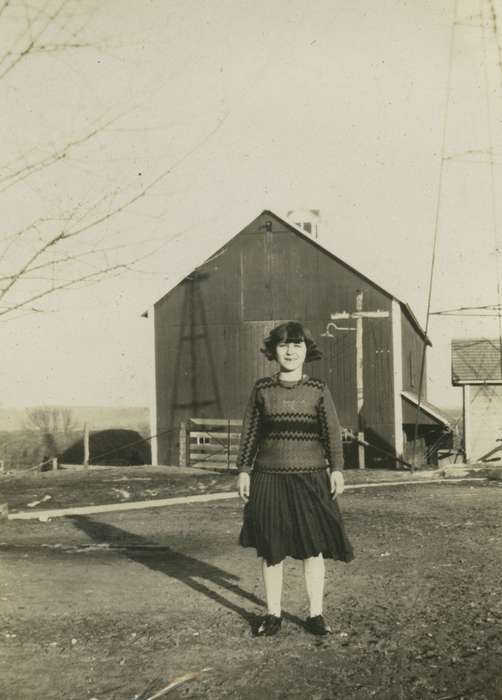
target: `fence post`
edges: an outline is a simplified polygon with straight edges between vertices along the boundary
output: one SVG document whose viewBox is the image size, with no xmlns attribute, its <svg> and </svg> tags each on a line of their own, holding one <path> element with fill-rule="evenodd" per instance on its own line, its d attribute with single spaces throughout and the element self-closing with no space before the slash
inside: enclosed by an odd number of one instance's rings
<svg viewBox="0 0 502 700">
<path fill-rule="evenodd" d="M 88 425 L 86 422 L 84 425 L 84 458 L 83 465 L 86 470 L 89 466 L 89 430 Z"/>
<path fill-rule="evenodd" d="M 57 457 L 53 457 L 51 461 L 51 466 L 52 470 L 57 470 L 58 468 L 58 461 Z"/>
<path fill-rule="evenodd" d="M 231 438 L 231 434 L 230 432 L 231 428 L 230 423 L 230 419 L 228 419 L 227 430 L 227 470 L 231 469 L 230 468 L 230 458 Z"/>
<path fill-rule="evenodd" d="M 8 519 L 8 504 L 6 503 L 0 503 L 0 520 L 4 519 Z"/>
<path fill-rule="evenodd" d="M 187 437 L 188 429 L 187 423 L 181 420 L 179 428 L 179 467 L 188 467 L 188 441 Z"/>
</svg>

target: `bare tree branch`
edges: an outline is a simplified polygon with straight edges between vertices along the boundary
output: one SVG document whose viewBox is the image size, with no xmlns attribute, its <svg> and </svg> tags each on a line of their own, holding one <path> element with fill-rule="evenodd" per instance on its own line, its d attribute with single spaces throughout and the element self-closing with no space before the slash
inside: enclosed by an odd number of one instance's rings
<svg viewBox="0 0 502 700">
<path fill-rule="evenodd" d="M 65 235 L 64 232 L 60 232 L 48 241 L 40 248 L 33 253 L 28 261 L 15 273 L 11 277 L 10 281 L 0 292 L 0 300 L 4 297 L 19 279 L 27 272 L 30 267 L 30 265 L 44 253 L 59 242 L 65 239 Z"/>
<path fill-rule="evenodd" d="M 63 217 L 41 216 L 7 237 L 0 255 L 2 266 L 0 281 L 0 316 L 4 321 L 24 311 L 41 312 L 36 303 L 52 294 L 74 287 L 93 284 L 107 277 L 132 269 L 137 262 L 151 255 L 151 251 L 141 251 L 141 255 L 124 262 L 124 254 L 111 260 L 113 252 L 131 245 L 103 246 L 105 239 L 110 237 L 107 224 L 128 211 L 167 178 L 189 158 L 206 144 L 222 126 L 228 117 L 228 112 L 221 116 L 213 127 L 196 141 L 194 145 L 142 186 L 120 185 L 104 191 L 96 200 L 87 194 L 79 195 L 78 204 Z M 36 9 L 26 4 L 26 25 L 17 34 L 0 60 L 0 81 L 26 56 L 44 51 L 54 52 L 67 48 L 88 48 L 94 45 L 90 42 L 77 40 L 75 33 L 71 36 L 59 36 L 68 32 L 74 16 L 69 12 L 65 12 L 72 0 L 49 0 Z M 105 119 L 104 115 L 89 125 L 85 133 L 51 149 L 45 156 L 38 146 L 35 154 L 33 149 L 4 169 L 0 181 L 0 194 L 55 164 L 63 162 L 77 163 L 75 151 L 92 140 L 126 114 L 138 109 L 136 104 L 117 116 Z M 13 0 L 5 0 L 0 7 L 0 17 L 11 4 Z M 88 191 L 94 191 L 97 185 L 93 182 Z M 22 22 L 24 17 L 16 16 L 17 23 Z"/>
<path fill-rule="evenodd" d="M 110 119 L 102 124 L 97 126 L 83 136 L 68 142 L 62 148 L 43 159 L 26 165 L 14 172 L 0 178 L 0 183 L 7 183 L 2 187 L 0 187 L 0 193 L 4 192 L 11 187 L 37 172 L 50 166 L 51 165 L 68 157 L 72 150 L 84 144 L 111 125 L 120 119 L 123 115 L 119 115 Z"/>
<path fill-rule="evenodd" d="M 40 431 L 43 433 L 68 433 L 75 429 L 76 425 L 72 410 L 67 407 L 39 406 L 27 409 L 25 422 L 27 429 Z"/>
<path fill-rule="evenodd" d="M 74 431 L 76 428 L 76 422 L 72 410 L 69 408 L 60 408 L 60 427 L 64 433 L 68 433 Z"/>
<path fill-rule="evenodd" d="M 10 4 L 10 0 L 4 0 L 4 1 L 1 7 L 0 8 L 0 17 L 8 7 Z"/>
<path fill-rule="evenodd" d="M 73 254 L 69 254 L 61 258 L 53 259 L 35 266 L 29 268 L 26 272 L 26 276 L 31 279 L 32 273 L 59 265 L 63 265 L 71 262 L 82 261 L 86 257 L 109 253 L 131 248 L 129 244 L 120 244 L 122 245 L 111 246 L 103 248 L 93 248 L 89 250 L 83 251 Z M 5 276 L 0 276 L 0 282 L 11 280 L 14 275 L 7 275 Z"/>
<path fill-rule="evenodd" d="M 17 66 L 21 60 L 31 52 L 36 42 L 44 33 L 51 24 L 60 14 L 68 3 L 69 0 L 62 0 L 59 6 L 54 13 L 48 15 L 47 20 L 37 32 L 32 34 L 33 21 L 28 21 L 28 28 L 19 34 L 9 49 L 0 60 L 0 66 L 11 56 L 16 56 L 3 72 L 0 72 L 0 80 L 4 78 L 7 74 Z M 16 45 L 27 33 L 30 33 L 31 38 L 27 45 L 19 52 L 13 51 Z M 35 18 L 35 21 L 43 14 L 50 2 L 47 2 L 43 9 L 39 10 Z"/>
<path fill-rule="evenodd" d="M 39 225 L 45 220 L 39 219 L 26 226 L 22 229 L 13 234 L 8 237 L 10 239 L 4 249 L 0 254 L 0 261 L 6 256 L 9 251 L 18 241 L 22 236 L 35 228 Z M 11 275 L 7 278 L 10 279 Z M 5 278 L 0 278 L 0 279 L 7 279 Z"/>
<path fill-rule="evenodd" d="M 44 6 L 39 9 L 32 18 L 29 14 L 29 6 L 25 3 L 26 13 L 26 27 L 17 34 L 10 46 L 0 58 L 0 67 L 10 59 L 12 60 L 0 74 L 0 80 L 11 72 L 26 56 L 38 53 L 50 53 L 59 52 L 70 49 L 113 49 L 130 46 L 130 42 L 126 43 L 109 38 L 103 41 L 77 41 L 78 37 L 89 22 L 89 17 L 76 30 L 72 31 L 70 40 L 65 39 L 60 42 L 54 41 L 48 41 L 43 43 L 39 41 L 50 27 L 63 15 L 63 11 L 72 0 L 63 0 L 55 11 L 51 13 L 46 10 L 53 0 L 47 0 Z M 65 30 L 76 14 L 70 12 L 68 20 L 59 26 L 59 32 Z M 0 10 L 0 16 L 12 4 L 12 0 L 5 0 Z M 42 17 L 46 18 L 45 22 L 34 31 Z M 24 46 L 16 50 L 16 46 L 24 42 Z M 139 46 L 142 41 L 138 41 Z"/>
<path fill-rule="evenodd" d="M 70 437 L 72 432 L 76 430 L 76 424 L 72 409 L 65 407 L 40 406 L 25 410 L 25 426 L 27 430 L 34 431 L 40 434 L 44 449 L 46 455 L 51 457 L 57 455 Z"/>
<path fill-rule="evenodd" d="M 228 116 L 228 113 L 220 119 L 214 128 L 207 134 L 191 149 L 178 159 L 168 168 L 141 189 L 141 191 L 110 211 L 75 230 L 69 232 L 61 231 L 47 241 L 31 255 L 29 259 L 14 273 L 10 276 L 10 280 L 0 292 L 0 300 L 4 298 L 17 282 L 23 278 L 32 269 L 33 263 L 49 250 L 60 243 L 81 235 L 94 229 L 125 211 L 142 198 L 153 188 L 171 174 L 174 170 L 199 149 L 220 129 Z M 108 267 L 101 271 L 94 272 L 63 284 L 55 285 L 12 305 L 0 312 L 0 317 L 5 315 L 34 302 L 53 293 L 78 284 L 84 281 L 97 278 L 114 271 L 125 269 L 134 263 L 134 260 L 127 264 L 119 264 Z"/>
<path fill-rule="evenodd" d="M 66 235 L 67 239 L 83 233 L 91 229 L 96 227 L 119 214 L 123 212 L 146 195 L 152 189 L 171 174 L 180 165 L 204 145 L 221 127 L 228 117 L 228 113 L 218 121 L 216 126 L 207 134 L 193 148 L 188 151 L 148 184 L 142 188 L 140 192 L 133 196 L 123 203 L 111 210 L 106 214 L 97 218 L 84 226 Z"/>
<path fill-rule="evenodd" d="M 70 49 L 92 48 L 94 49 L 96 48 L 96 44 L 92 42 L 73 42 L 75 43 L 51 44 L 42 44 L 38 46 L 34 46 L 32 49 L 32 53 L 41 52 L 55 52 Z"/>
<path fill-rule="evenodd" d="M 213 130 L 204 136 L 204 138 L 199 142 L 159 175 L 141 189 L 141 191 L 110 211 L 75 230 L 69 232 L 61 231 L 47 241 L 37 250 L 32 255 L 22 266 L 18 271 L 10 276 L 10 281 L 4 289 L 0 291 L 0 298 L 1 300 L 20 278 L 32 269 L 32 265 L 37 259 L 51 248 L 62 242 L 83 234 L 95 228 L 121 213 L 122 213 L 142 198 L 153 188 L 172 173 L 181 164 L 209 140 L 221 127 L 228 115 L 228 113 L 219 121 Z M 31 299 L 26 302 L 29 303 L 34 300 Z M 41 298 L 38 295 L 35 299 Z"/>
<path fill-rule="evenodd" d="M 94 283 L 98 279 L 109 275 L 113 272 L 128 269 L 129 265 L 125 263 L 120 263 L 98 271 L 68 281 L 64 283 L 42 291 L 22 301 L 6 307 L 0 311 L 0 316 L 4 316 L 28 305 L 55 292 L 63 290 L 80 284 L 84 282 L 92 280 Z"/>
</svg>

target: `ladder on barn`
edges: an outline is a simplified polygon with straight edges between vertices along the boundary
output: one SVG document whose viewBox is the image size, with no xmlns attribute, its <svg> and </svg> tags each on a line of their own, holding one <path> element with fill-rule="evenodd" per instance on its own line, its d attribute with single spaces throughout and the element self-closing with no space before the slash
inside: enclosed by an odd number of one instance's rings
<svg viewBox="0 0 502 700">
<path fill-rule="evenodd" d="M 221 414 L 221 397 L 209 334 L 203 297 L 199 285 L 209 275 L 195 270 L 183 280 L 184 290 L 178 346 L 176 353 L 171 407 L 173 423 L 171 427 L 178 425 L 177 416 L 181 413 L 182 421 L 179 425 L 179 466 L 190 465 L 187 438 L 192 421 L 201 419 L 192 419 L 187 422 L 184 417 L 192 413 L 204 412 L 210 410 Z M 199 382 L 200 357 L 199 353 L 202 346 L 205 367 L 209 369 L 209 381 L 204 383 Z M 189 358 L 188 372 L 184 364 L 186 356 Z"/>
</svg>

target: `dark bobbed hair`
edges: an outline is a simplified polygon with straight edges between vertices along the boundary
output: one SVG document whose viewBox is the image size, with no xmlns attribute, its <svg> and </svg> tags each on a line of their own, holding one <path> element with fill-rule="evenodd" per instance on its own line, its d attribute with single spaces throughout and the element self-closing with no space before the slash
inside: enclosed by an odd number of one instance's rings
<svg viewBox="0 0 502 700">
<path fill-rule="evenodd" d="M 260 349 L 270 361 L 276 360 L 276 348 L 279 343 L 286 342 L 299 342 L 304 341 L 307 349 L 305 362 L 309 362 L 321 359 L 322 353 L 317 346 L 309 329 L 305 328 L 300 322 L 294 321 L 288 321 L 273 328 L 269 334 L 264 340 L 264 346 Z"/>
</svg>

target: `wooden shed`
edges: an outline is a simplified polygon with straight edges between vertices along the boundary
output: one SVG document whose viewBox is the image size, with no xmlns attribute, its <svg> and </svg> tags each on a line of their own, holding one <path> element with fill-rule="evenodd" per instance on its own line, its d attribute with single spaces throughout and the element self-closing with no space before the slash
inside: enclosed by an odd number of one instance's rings
<svg viewBox="0 0 502 700">
<path fill-rule="evenodd" d="M 362 431 L 371 448 L 366 448 L 366 465 L 394 464 L 393 456 L 403 455 L 413 439 L 422 350 L 424 341 L 430 344 L 409 306 L 346 263 L 295 226 L 270 211 L 265 211 L 155 303 L 152 310 L 155 336 L 155 400 L 152 412 L 153 430 L 159 437 L 152 451 L 159 464 L 177 464 L 179 457 L 179 425 L 194 419 L 226 419 L 232 426 L 241 418 L 251 387 L 257 378 L 271 373 L 274 369 L 259 350 L 268 331 L 279 322 L 292 319 L 300 320 L 311 329 L 323 353 L 322 360 L 306 366 L 307 372 L 327 382 L 334 396 L 342 425 L 354 433 Z M 437 410 L 433 415 L 421 407 L 419 437 L 421 450 L 427 450 L 444 430 L 448 422 Z M 358 452 L 347 450 L 348 462 L 355 466 Z M 362 365 L 358 377 L 358 362 L 362 357 Z M 364 395 L 357 396 L 363 382 Z"/>
<path fill-rule="evenodd" d="M 486 461 L 502 461 L 502 455 L 502 415 L 502 352 L 500 339 L 472 338 L 470 339 L 453 339 L 452 344 L 452 384 L 463 388 L 463 426 L 465 458 L 467 462 Z"/>
</svg>

